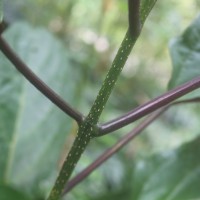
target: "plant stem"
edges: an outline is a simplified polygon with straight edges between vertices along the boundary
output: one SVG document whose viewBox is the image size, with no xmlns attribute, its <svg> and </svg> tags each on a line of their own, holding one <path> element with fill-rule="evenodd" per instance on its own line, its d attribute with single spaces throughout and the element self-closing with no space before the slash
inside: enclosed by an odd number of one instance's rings
<svg viewBox="0 0 200 200">
<path fill-rule="evenodd" d="M 63 111 L 72 118 L 77 121 L 78 124 L 82 122 L 84 118 L 84 116 L 73 108 L 67 103 L 57 94 L 50 88 L 33 72 L 27 67 L 24 63 L 15 53 L 3 38 L 0 35 L 0 49 L 9 60 L 16 68 L 27 80 L 31 83 L 43 94 L 51 101 L 56 105 Z"/>
<path fill-rule="evenodd" d="M 128 30 L 115 58 L 109 71 L 108 72 L 104 82 L 90 111 L 88 115 L 84 120 L 82 124 L 79 128 L 78 136 L 75 140 L 74 144 L 65 162 L 57 179 L 56 183 L 53 188 L 48 199 L 49 200 L 55 200 L 59 199 L 60 193 L 64 190 L 64 185 L 68 180 L 74 168 L 85 148 L 89 142 L 91 138 L 96 136 L 99 130 L 97 126 L 98 121 L 100 116 L 109 97 L 117 80 L 134 45 L 139 35 L 140 34 L 132 35 L 130 34 L 129 30 Z M 143 25 L 146 18 L 150 12 L 155 2 L 151 2 L 143 14 L 143 18 L 142 25 Z M 87 136 L 89 133 L 89 137 Z"/>
<path fill-rule="evenodd" d="M 200 97 L 195 97 L 197 98 L 188 99 L 177 101 L 172 104 L 172 105 L 176 105 L 188 103 L 200 103 Z"/>
<path fill-rule="evenodd" d="M 128 57 L 137 38 L 138 37 L 132 38 L 129 33 L 128 31 L 121 45 L 110 69 L 103 84 L 95 101 L 88 115 L 80 126 L 77 136 L 71 149 L 63 165 L 55 184 L 47 200 L 57 200 L 60 196 L 63 191 L 64 187 L 75 167 L 81 155 L 84 151 L 90 140 L 92 138 L 97 135 L 98 130 L 96 125 L 101 114 L 108 99 L 120 73 Z"/>
<path fill-rule="evenodd" d="M 48 200 L 58 200 L 60 197 L 63 191 L 64 187 L 66 183 L 70 177 L 77 163 L 93 135 L 95 130 L 86 121 L 80 126 L 76 137 L 71 149 L 66 159 L 65 160 L 61 170 L 52 190 L 51 190 Z"/>
<path fill-rule="evenodd" d="M 110 148 L 106 151 L 100 156 L 91 164 L 81 172 L 69 181 L 65 186 L 65 187 L 64 191 L 62 195 L 63 195 L 69 192 L 70 191 L 78 184 L 82 181 L 88 176 L 97 168 L 101 165 L 108 159 L 114 155 L 116 153 L 128 143 L 132 140 L 139 134 L 149 125 L 155 120 L 164 112 L 173 106 L 178 105 L 189 103 L 200 103 L 200 98 L 197 97 L 197 98 L 182 100 L 172 103 L 166 106 L 153 114 L 152 114 L 143 121 L 129 133 L 126 135 L 121 139 L 112 147 Z"/>
<path fill-rule="evenodd" d="M 124 137 L 120 140 L 112 147 L 110 148 L 106 151 L 98 158 L 91 164 L 85 169 L 81 172 L 75 177 L 69 181 L 66 185 L 64 190 L 63 195 L 70 191 L 70 190 L 78 184 L 88 176 L 97 168 L 102 164 L 108 159 L 112 156 L 122 148 L 134 138 L 139 134 L 150 124 L 156 119 L 165 111 L 168 109 L 168 106 L 166 106 L 159 111 L 153 114 L 148 117 L 135 128 Z"/>
<path fill-rule="evenodd" d="M 89 113 L 88 118 L 91 124 L 97 124 L 98 121 L 101 114 L 108 99 L 119 76 L 121 72 L 136 41 L 138 37 L 132 37 L 129 32 L 128 30 L 123 41 L 120 47 L 114 60 L 110 69 L 107 74 L 102 86 L 92 107 Z"/>
<path fill-rule="evenodd" d="M 101 136 L 110 133 L 123 127 L 139 119 L 156 110 L 164 106 L 192 91 L 200 87 L 200 77 L 196 77 L 190 81 L 169 91 L 162 95 L 142 105 L 122 116 L 118 118 L 99 126 L 100 130 L 100 132 L 99 136 Z"/>
<path fill-rule="evenodd" d="M 140 0 L 128 0 L 128 7 L 129 13 L 128 11 L 129 25 L 129 29 L 130 33 L 132 36 L 136 36 L 139 35 L 140 31 L 141 31 L 141 27 L 140 12 Z"/>
</svg>

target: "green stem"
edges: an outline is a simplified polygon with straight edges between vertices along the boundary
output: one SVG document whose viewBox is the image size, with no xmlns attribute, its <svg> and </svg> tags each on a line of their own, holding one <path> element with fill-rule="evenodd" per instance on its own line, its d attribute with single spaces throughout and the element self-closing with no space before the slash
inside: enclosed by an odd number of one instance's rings
<svg viewBox="0 0 200 200">
<path fill-rule="evenodd" d="M 123 68 L 128 57 L 138 37 L 131 37 L 128 31 L 118 51 L 116 56 L 103 84 L 93 105 L 87 117 L 81 125 L 80 125 L 78 133 L 73 145 L 63 165 L 55 184 L 47 200 L 58 200 L 63 192 L 64 187 L 66 183 L 69 179 L 77 163 L 89 142 L 91 138 L 92 138 L 98 134 L 97 126 L 98 120 L 110 95 L 120 73 Z"/>
<path fill-rule="evenodd" d="M 107 74 L 104 82 L 93 105 L 89 113 L 88 117 L 87 117 L 89 122 L 93 125 L 96 125 L 98 122 L 100 116 L 108 99 L 119 76 L 124 66 L 133 47 L 138 37 L 138 36 L 133 37 L 133 36 L 130 35 L 129 31 L 128 31 L 125 36 L 124 40 L 123 40 L 121 45 L 114 60 L 110 69 Z"/>
<path fill-rule="evenodd" d="M 78 131 L 77 137 L 76 137 L 72 147 L 64 163 L 54 186 L 48 198 L 48 200 L 58 200 L 60 197 L 62 193 L 66 183 L 69 179 L 77 163 L 93 135 L 94 135 L 95 129 L 86 122 L 88 121 L 85 121 L 80 127 Z"/>
<path fill-rule="evenodd" d="M 91 109 L 88 115 L 85 119 L 83 123 L 79 127 L 78 134 L 70 151 L 64 163 L 60 173 L 52 190 L 48 199 L 49 200 L 58 200 L 60 197 L 65 185 L 69 179 L 82 153 L 83 153 L 91 138 L 97 136 L 100 131 L 97 127 L 98 120 L 110 95 L 117 80 L 124 66 L 133 47 L 139 35 L 131 35 L 128 30 L 125 36 L 110 69 L 107 74 L 104 82 Z M 151 0 L 153 1 L 145 2 L 144 8 L 146 4 L 147 8 L 145 9 L 141 9 L 141 28 L 143 25 L 145 20 L 156 1 L 157 0 Z"/>
</svg>

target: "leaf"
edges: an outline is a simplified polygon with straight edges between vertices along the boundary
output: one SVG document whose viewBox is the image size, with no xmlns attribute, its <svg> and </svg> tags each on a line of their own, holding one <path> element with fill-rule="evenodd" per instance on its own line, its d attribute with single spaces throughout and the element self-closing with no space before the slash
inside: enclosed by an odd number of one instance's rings
<svg viewBox="0 0 200 200">
<path fill-rule="evenodd" d="M 1 200 L 31 200 L 23 194 L 22 194 L 18 191 L 8 186 L 0 185 L 0 190 Z"/>
<path fill-rule="evenodd" d="M 3 18 L 3 0 L 0 0 L 0 24 L 2 22 Z"/>
<path fill-rule="evenodd" d="M 31 193 L 35 193 L 44 195 L 50 188 L 55 180 L 60 164 L 61 154 L 67 135 L 71 128 L 72 122 L 69 118 L 38 91 L 20 74 L 2 54 L 0 54 L 0 146 L 1 155 L 0 160 L 0 182 L 11 184 L 18 186 Z M 70 103 L 76 103 L 74 98 L 76 85 L 76 68 L 69 65 L 71 64 L 66 50 L 63 46 L 57 39 L 44 29 L 36 29 L 24 23 L 19 23 L 14 25 L 6 31 L 4 37 L 16 52 L 33 71 L 37 74 L 54 90 Z"/>
<path fill-rule="evenodd" d="M 181 36 L 173 39 L 170 43 L 170 52 L 172 60 L 173 67 L 173 71 L 172 76 L 168 85 L 169 89 L 173 88 L 190 80 L 196 77 L 200 76 L 200 15 L 186 30 Z M 200 91 L 199 89 L 193 92 L 192 93 L 192 97 L 198 96 L 200 95 Z"/>
<path fill-rule="evenodd" d="M 136 166 L 134 174 L 133 195 L 134 199 L 141 200 L 183 200 L 200 199 L 200 192 L 199 188 L 200 182 L 200 161 L 199 157 L 200 151 L 200 138 L 198 138 L 193 141 L 188 143 L 164 156 L 154 156 L 148 160 L 139 162 Z"/>
</svg>

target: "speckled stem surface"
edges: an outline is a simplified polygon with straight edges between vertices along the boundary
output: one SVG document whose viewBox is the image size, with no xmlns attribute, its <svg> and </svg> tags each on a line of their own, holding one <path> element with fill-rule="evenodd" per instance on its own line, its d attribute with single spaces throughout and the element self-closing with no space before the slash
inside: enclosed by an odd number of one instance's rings
<svg viewBox="0 0 200 200">
<path fill-rule="evenodd" d="M 66 183 L 69 179 L 77 163 L 89 142 L 91 138 L 92 138 L 98 135 L 98 131 L 97 126 L 98 120 L 110 95 L 120 73 L 123 68 L 137 38 L 137 37 L 131 37 L 128 31 L 119 49 L 111 67 L 108 73 L 95 101 L 88 115 L 84 121 L 80 126 L 78 131 L 77 136 L 71 149 L 63 165 L 59 175 L 53 188 L 47 200 L 58 200 L 63 192 L 64 187 Z"/>
<path fill-rule="evenodd" d="M 87 121 L 80 125 L 78 132 L 77 137 L 76 137 L 72 147 L 68 155 L 63 164 L 62 168 L 51 192 L 49 196 L 48 200 L 58 200 L 60 197 L 63 191 L 64 187 L 66 183 L 69 179 L 77 163 L 89 142 L 92 137 L 92 135 L 94 135 L 95 130 L 89 123 L 88 125 Z"/>
<path fill-rule="evenodd" d="M 87 118 L 90 123 L 94 125 L 96 125 L 102 112 L 107 101 L 119 76 L 124 66 L 133 47 L 137 39 L 137 35 L 136 37 L 131 36 L 129 32 L 129 30 L 126 34 L 124 39 L 120 47 L 114 60 L 110 69 L 107 74 L 102 86 L 94 103 L 91 109 Z"/>
</svg>

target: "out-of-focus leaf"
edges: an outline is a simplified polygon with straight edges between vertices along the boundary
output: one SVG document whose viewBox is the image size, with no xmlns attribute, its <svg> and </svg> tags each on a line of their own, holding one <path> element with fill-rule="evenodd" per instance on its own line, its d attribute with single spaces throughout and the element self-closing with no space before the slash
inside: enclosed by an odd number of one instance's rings
<svg viewBox="0 0 200 200">
<path fill-rule="evenodd" d="M 193 141 L 184 145 L 176 150 L 170 152 L 168 155 L 166 153 L 165 157 L 153 157 L 153 159 L 148 160 L 140 162 L 136 165 L 134 174 L 133 195 L 132 199 L 143 200 L 183 200 L 200 199 L 200 192 L 199 188 L 200 182 L 200 161 L 199 157 L 200 151 L 200 138 L 198 138 Z"/>
<path fill-rule="evenodd" d="M 0 184 L 0 199 L 3 200 L 31 200 L 23 194 L 10 187 L 6 186 L 1 186 Z"/>
<path fill-rule="evenodd" d="M 130 190 L 128 190 L 128 189 L 124 187 L 124 188 L 121 189 L 123 190 L 110 191 L 103 195 L 95 198 L 94 197 L 92 198 L 87 198 L 90 200 L 109 200 L 113 199 L 118 200 L 130 200 L 129 195 L 130 197 Z"/>
<path fill-rule="evenodd" d="M 154 155 L 147 158 L 136 160 L 135 161 L 134 167 L 127 166 L 126 170 L 128 175 L 127 178 L 120 182 L 122 183 L 116 187 L 111 187 L 103 191 L 98 195 L 85 198 L 94 200 L 109 199 L 142 200 L 185 200 L 200 199 L 200 192 L 199 188 L 200 182 L 200 161 L 199 157 L 200 153 L 200 136 L 194 140 L 185 144 L 178 148 L 164 153 Z"/>
<path fill-rule="evenodd" d="M 132 162 L 130 162 L 130 157 L 125 157 L 123 153 L 122 155 L 113 156 L 112 158 L 107 161 L 101 166 L 96 170 L 87 178 L 80 184 L 72 190 L 70 194 L 72 195 L 74 199 L 92 200 L 111 199 L 118 199 L 129 200 L 129 197 L 131 193 L 130 186 L 131 180 L 131 176 L 133 168 Z M 70 199 L 68 195 L 64 199 Z M 84 153 L 83 157 L 84 159 L 85 155 Z"/>
<path fill-rule="evenodd" d="M 173 88 L 190 80 L 195 77 L 200 76 L 200 15 L 186 30 L 180 37 L 173 39 L 170 43 L 170 52 L 172 60 L 173 67 L 173 71 L 171 79 L 169 83 L 169 89 Z M 200 96 L 200 90 L 196 90 L 198 91 L 194 91 L 191 95 L 194 97 L 195 96 Z"/>
<path fill-rule="evenodd" d="M 28 82 L 12 65 L 3 54 L 0 54 L 0 146 L 0 182 L 11 184 L 21 187 L 25 191 L 32 193 L 44 195 L 52 185 L 54 181 L 59 167 L 61 155 L 66 138 L 70 130 L 72 121 L 62 112 Z M 70 103 L 75 103 L 74 94 L 76 83 L 75 67 L 71 66 L 66 50 L 60 42 L 53 36 L 45 30 L 41 29 L 35 29 L 24 23 L 20 23 L 14 25 L 6 31 L 4 37 L 16 52 L 34 72 L 40 76 L 48 85 Z"/>
</svg>

